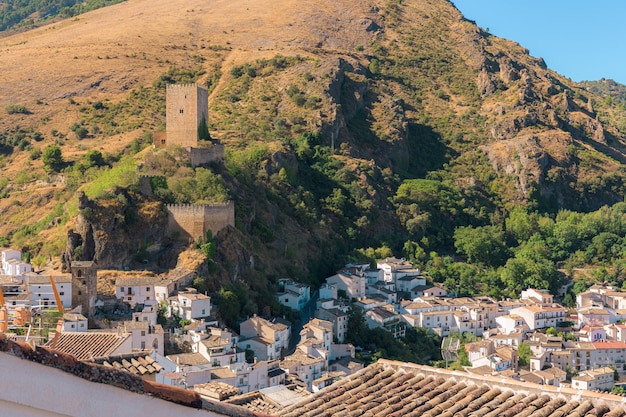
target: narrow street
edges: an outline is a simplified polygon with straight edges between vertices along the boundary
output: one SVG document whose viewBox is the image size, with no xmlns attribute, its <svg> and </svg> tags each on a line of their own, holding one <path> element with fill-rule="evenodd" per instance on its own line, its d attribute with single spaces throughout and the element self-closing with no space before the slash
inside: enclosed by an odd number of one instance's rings
<svg viewBox="0 0 626 417">
<path fill-rule="evenodd" d="M 316 303 L 319 297 L 319 292 L 317 289 L 311 296 L 311 298 L 305 306 L 301 312 L 300 318 L 299 322 L 293 324 L 291 337 L 289 347 L 287 351 L 287 355 L 292 354 L 300 340 L 300 332 L 302 329 L 304 324 L 308 322 L 314 315 L 315 311 Z"/>
</svg>

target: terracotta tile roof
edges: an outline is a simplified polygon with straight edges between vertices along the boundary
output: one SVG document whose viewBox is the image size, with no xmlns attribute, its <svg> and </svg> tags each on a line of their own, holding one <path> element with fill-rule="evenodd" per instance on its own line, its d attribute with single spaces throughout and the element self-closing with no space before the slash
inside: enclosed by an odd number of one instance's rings
<svg viewBox="0 0 626 417">
<path fill-rule="evenodd" d="M 601 340 L 603 341 L 591 342 L 591 343 L 595 348 L 596 349 L 626 349 L 626 342 L 615 341 Z"/>
<path fill-rule="evenodd" d="M 74 356 L 79 360 L 90 359 L 109 356 L 115 352 L 130 336 L 130 334 L 124 334 L 101 332 L 91 332 L 64 332 L 56 334 L 54 350 L 69 354 Z M 52 347 L 52 340 L 44 346 Z"/>
<path fill-rule="evenodd" d="M 63 315 L 63 319 L 66 321 L 73 321 L 71 322 L 78 321 L 86 321 L 87 319 L 84 315 L 76 313 L 64 313 Z"/>
<path fill-rule="evenodd" d="M 197 392 L 201 395 L 221 401 L 233 396 L 237 395 L 241 395 L 241 390 L 231 385 L 222 382 L 212 381 L 207 383 L 201 384 L 197 384 L 193 386 L 193 390 Z"/>
<path fill-rule="evenodd" d="M 388 416 L 424 417 L 443 416 L 483 416 L 487 417 L 504 416 L 540 416 L 545 417 L 568 416 L 599 416 L 622 417 L 626 412 L 622 397 L 572 389 L 536 385 L 495 376 L 479 376 L 394 361 L 381 360 L 355 374 L 317 392 L 304 400 L 278 411 L 278 416 L 297 417 L 330 416 Z"/>
<path fill-rule="evenodd" d="M 178 365 L 193 366 L 210 365 L 210 361 L 201 354 L 199 353 L 184 353 L 180 354 L 167 355 L 167 358 Z"/>
<path fill-rule="evenodd" d="M 152 357 L 143 353 L 129 353 L 131 354 L 116 355 L 103 358 L 97 358 L 94 362 L 105 366 L 129 372 L 141 376 L 154 374 L 159 372 L 164 368 L 156 362 Z"/>
</svg>

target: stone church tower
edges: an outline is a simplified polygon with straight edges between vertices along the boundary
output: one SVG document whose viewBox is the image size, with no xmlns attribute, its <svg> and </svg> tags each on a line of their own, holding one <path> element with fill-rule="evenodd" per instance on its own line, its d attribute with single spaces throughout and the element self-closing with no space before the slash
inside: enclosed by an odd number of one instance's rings
<svg viewBox="0 0 626 417">
<path fill-rule="evenodd" d="M 82 305 L 82 314 L 88 317 L 92 316 L 94 312 L 97 295 L 97 269 L 96 264 L 92 261 L 71 261 L 72 287 L 72 306 Z"/>
<path fill-rule="evenodd" d="M 208 90 L 201 86 L 194 84 L 185 84 L 181 85 L 169 84 L 166 90 L 166 136 L 168 145 L 180 145 L 185 148 L 190 147 L 197 147 L 199 138 L 199 126 L 208 126 Z"/>
</svg>

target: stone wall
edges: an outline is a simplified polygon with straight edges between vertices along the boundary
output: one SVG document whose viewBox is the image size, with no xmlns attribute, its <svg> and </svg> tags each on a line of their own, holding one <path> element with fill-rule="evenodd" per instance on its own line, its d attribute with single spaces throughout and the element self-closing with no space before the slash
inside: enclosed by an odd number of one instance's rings
<svg viewBox="0 0 626 417">
<path fill-rule="evenodd" d="M 203 238 L 210 229 L 214 235 L 223 228 L 229 225 L 234 226 L 235 215 L 234 210 L 234 203 L 230 201 L 225 204 L 203 205 L 187 205 L 181 204 L 171 205 L 167 205 L 168 217 L 168 235 L 175 236 L 182 240 L 195 241 L 199 238 Z"/>
<path fill-rule="evenodd" d="M 212 146 L 209 148 L 193 148 L 193 147 L 189 149 L 191 165 L 195 167 L 205 165 L 210 163 L 215 162 L 223 163 L 224 159 L 224 145 L 217 141 L 212 141 Z"/>
</svg>

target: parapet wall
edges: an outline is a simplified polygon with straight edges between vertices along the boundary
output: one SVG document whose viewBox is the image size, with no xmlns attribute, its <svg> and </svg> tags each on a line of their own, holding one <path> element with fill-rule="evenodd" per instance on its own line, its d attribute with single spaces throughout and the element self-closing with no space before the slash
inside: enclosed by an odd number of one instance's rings
<svg viewBox="0 0 626 417">
<path fill-rule="evenodd" d="M 220 230 L 229 225 L 234 227 L 235 221 L 234 203 L 230 201 L 225 204 L 201 205 L 178 204 L 165 206 L 168 212 L 168 234 L 171 236 L 178 236 L 179 239 L 195 241 L 199 238 L 203 238 L 210 229 L 214 236 Z"/>
</svg>

